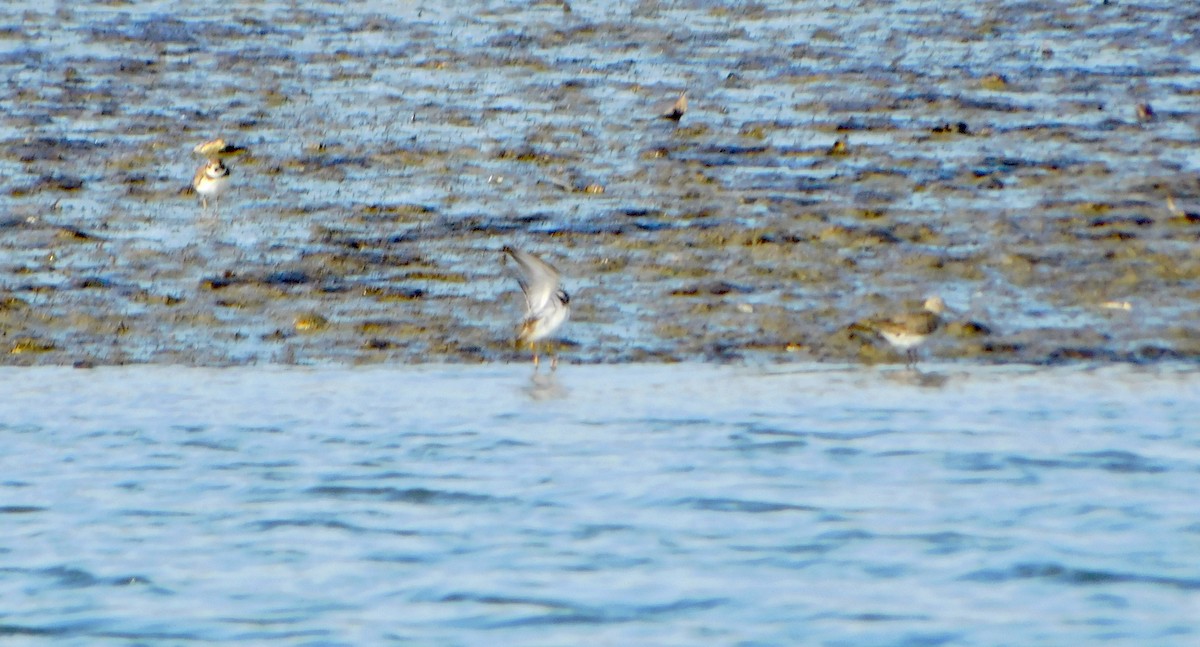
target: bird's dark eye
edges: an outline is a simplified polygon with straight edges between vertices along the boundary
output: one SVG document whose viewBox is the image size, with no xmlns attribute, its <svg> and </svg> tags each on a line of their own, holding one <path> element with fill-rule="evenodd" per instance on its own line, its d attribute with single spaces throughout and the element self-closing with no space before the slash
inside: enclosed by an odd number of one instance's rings
<svg viewBox="0 0 1200 647">
<path fill-rule="evenodd" d="M 563 304 L 570 304 L 570 298 L 568 293 L 564 290 L 559 289 L 557 295 Z"/>
</svg>

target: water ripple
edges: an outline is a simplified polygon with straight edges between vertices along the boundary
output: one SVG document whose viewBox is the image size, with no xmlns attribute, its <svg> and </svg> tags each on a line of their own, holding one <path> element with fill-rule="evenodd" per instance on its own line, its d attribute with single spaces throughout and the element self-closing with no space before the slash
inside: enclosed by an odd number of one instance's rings
<svg viewBox="0 0 1200 647">
<path fill-rule="evenodd" d="M 423 488 L 359 487 L 326 485 L 309 488 L 306 492 L 315 496 L 354 500 L 374 500 L 392 502 L 402 502 L 423 505 L 488 504 L 510 501 L 512 499 L 500 499 L 492 496 L 461 492 L 434 490 Z"/>
<path fill-rule="evenodd" d="M 1188 644 L 1195 641 L 1194 610 L 1200 595 L 1195 514 L 1199 460 L 1190 413 L 1200 405 L 1195 373 L 1111 367 L 1097 369 L 953 368 L 938 389 L 873 369 L 814 367 L 782 373 L 716 366 L 565 366 L 555 376 L 569 393 L 548 401 L 527 392 L 529 366 L 448 368 L 242 369 L 213 373 L 153 367 L 84 370 L 30 369 L 10 377 L 20 396 L 0 400 L 1 459 L 0 594 L 6 609 L 0 636 L 19 642 L 234 643 L 520 645 L 603 644 L 885 645 L 960 644 Z M 180 445 L 198 438 L 233 451 Z"/>
<path fill-rule="evenodd" d="M 769 513 L 791 511 L 812 512 L 819 509 L 813 507 L 791 504 L 772 502 L 719 498 L 686 498 L 674 502 L 672 505 L 706 511 L 726 512 Z"/>
<path fill-rule="evenodd" d="M 1032 579 L 1041 579 L 1070 585 L 1085 586 L 1132 583 L 1150 584 L 1184 590 L 1200 590 L 1200 578 L 1179 578 L 1075 568 L 1055 563 L 1022 563 L 1003 569 L 989 569 L 973 572 L 962 578 L 970 581 L 997 582 Z"/>
</svg>

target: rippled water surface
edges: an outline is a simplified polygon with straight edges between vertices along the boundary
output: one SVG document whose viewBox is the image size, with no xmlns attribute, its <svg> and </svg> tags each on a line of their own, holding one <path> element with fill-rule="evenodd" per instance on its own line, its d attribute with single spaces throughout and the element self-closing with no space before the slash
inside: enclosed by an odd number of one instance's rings
<svg viewBox="0 0 1200 647">
<path fill-rule="evenodd" d="M 6 644 L 230 644 L 711 645 L 1195 645 L 1200 614 L 1200 443 L 1195 422 L 1200 382 L 1191 368 L 1063 367 L 1053 369 L 926 367 L 925 372 L 795 365 L 784 370 L 687 365 L 568 366 L 532 380 L 527 366 L 384 368 L 11 368 L 0 371 L 6 394 L 0 404 L 0 638 Z"/>
</svg>

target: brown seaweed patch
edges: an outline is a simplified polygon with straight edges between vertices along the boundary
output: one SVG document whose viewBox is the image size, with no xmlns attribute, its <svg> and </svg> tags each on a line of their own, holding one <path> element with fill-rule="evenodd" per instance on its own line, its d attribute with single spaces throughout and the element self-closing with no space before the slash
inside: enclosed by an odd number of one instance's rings
<svg viewBox="0 0 1200 647">
<path fill-rule="evenodd" d="M 7 295 L 0 298 L 0 312 L 8 312 L 20 310 L 26 310 L 30 307 L 27 302 L 15 296 Z"/>
<path fill-rule="evenodd" d="M 8 193 L 14 197 L 21 197 L 48 191 L 74 192 L 83 188 L 84 180 L 77 176 L 60 174 L 42 176 L 29 185 L 12 187 Z"/>
<path fill-rule="evenodd" d="M 356 332 L 363 335 L 370 335 L 391 334 L 397 332 L 403 324 L 395 320 L 366 320 L 358 324 L 355 328 Z"/>
<path fill-rule="evenodd" d="M 423 281 L 443 283 L 452 283 L 463 284 L 467 283 L 469 279 L 465 274 L 457 272 L 412 271 L 399 276 L 394 280 L 401 281 Z"/>
<path fill-rule="evenodd" d="M 1079 238 L 1087 240 L 1100 241 L 1130 241 L 1138 238 L 1138 234 L 1132 231 L 1118 230 L 1109 230 L 1090 235 L 1080 235 Z"/>
<path fill-rule="evenodd" d="M 416 217 L 430 216 L 436 214 L 437 210 L 431 206 L 415 204 L 383 204 L 375 203 L 371 204 L 357 205 L 354 209 L 355 215 L 366 220 L 410 220 Z"/>
<path fill-rule="evenodd" d="M 841 225 L 832 225 L 820 231 L 817 237 L 819 241 L 844 247 L 868 247 L 882 245 L 891 245 L 899 243 L 900 239 L 889 229 L 873 227 L 869 228 L 864 228 Z"/>
<path fill-rule="evenodd" d="M 314 312 L 306 312 L 295 316 L 293 323 L 293 327 L 297 332 L 308 333 L 315 332 L 323 330 L 329 326 L 329 320 L 321 314 Z"/>
<path fill-rule="evenodd" d="M 557 162 L 568 162 L 569 158 L 559 155 L 552 154 L 538 150 L 531 146 L 525 146 L 515 149 L 501 149 L 496 153 L 495 158 L 501 160 L 513 161 L 545 165 Z"/>
<path fill-rule="evenodd" d="M 765 127 L 761 125 L 756 125 L 748 124 L 741 127 L 739 131 L 739 136 L 749 139 L 762 141 L 767 137 L 767 132 Z"/>
<path fill-rule="evenodd" d="M 8 154 L 23 163 L 46 161 L 56 162 L 73 160 L 83 157 L 85 153 L 101 148 L 101 145 L 85 140 L 62 138 L 34 138 L 8 144 Z"/>
<path fill-rule="evenodd" d="M 942 135 L 971 135 L 972 133 L 966 122 L 959 121 L 954 123 L 945 123 L 934 127 L 929 131 L 933 134 Z"/>
<path fill-rule="evenodd" d="M 686 139 L 698 138 L 706 135 L 711 132 L 711 128 L 704 124 L 690 124 L 692 125 L 678 127 L 674 130 L 674 134 L 679 138 Z"/>
<path fill-rule="evenodd" d="M 1168 217 L 1165 222 L 1170 225 L 1175 226 L 1187 226 L 1200 224 L 1200 213 L 1188 212 L 1177 212 Z"/>
<path fill-rule="evenodd" d="M 71 287 L 74 289 L 108 289 L 113 287 L 112 281 L 103 277 L 83 277 L 73 281 Z"/>
<path fill-rule="evenodd" d="M 75 241 L 80 242 L 97 240 L 96 236 L 75 228 L 67 226 L 58 226 L 55 231 L 54 237 L 60 240 Z"/>
<path fill-rule="evenodd" d="M 359 332 L 365 335 L 377 335 L 385 334 L 390 337 L 399 338 L 419 338 L 424 339 L 428 337 L 430 330 L 428 326 L 411 322 L 403 321 L 368 320 L 361 323 L 356 327 Z"/>
<path fill-rule="evenodd" d="M 45 353 L 57 350 L 57 346 L 51 341 L 41 339 L 33 337 L 22 337 L 15 340 L 10 348 L 9 353 L 13 355 Z"/>
<path fill-rule="evenodd" d="M 251 282 L 251 279 L 241 276 L 230 270 L 227 270 L 218 276 L 206 278 L 200 281 L 200 287 L 207 290 L 217 291 L 235 286 L 245 285 Z"/>
<path fill-rule="evenodd" d="M 964 338 L 977 338 L 992 335 L 993 333 L 990 327 L 978 322 L 970 320 L 965 320 L 961 321 L 951 321 L 946 324 L 946 334 L 953 337 Z"/>
<path fill-rule="evenodd" d="M 166 294 L 155 294 L 148 291 L 138 290 L 130 297 L 132 302 L 171 306 L 175 306 L 184 302 L 184 298 L 176 295 Z"/>
<path fill-rule="evenodd" d="M 1006 76 L 998 73 L 993 73 L 982 78 L 979 83 L 980 87 L 986 90 L 995 91 L 1003 91 L 1009 89 L 1009 82 Z"/>
<path fill-rule="evenodd" d="M 366 287 L 362 289 L 362 296 L 371 297 L 380 302 L 412 301 L 424 298 L 426 294 L 424 290 L 417 288 L 375 287 Z"/>
<path fill-rule="evenodd" d="M 696 284 L 675 289 L 669 293 L 673 296 L 699 296 L 703 295 L 720 296 L 732 294 L 747 294 L 755 292 L 752 287 L 737 284 L 726 281 L 716 281 L 711 283 L 701 284 Z"/>
<path fill-rule="evenodd" d="M 1144 216 L 1113 216 L 1109 217 L 1094 218 L 1088 224 L 1089 228 L 1098 228 L 1120 226 L 1145 227 L 1153 225 L 1156 222 L 1151 218 Z"/>
<path fill-rule="evenodd" d="M 305 270 L 297 269 L 282 269 L 267 274 L 258 279 L 257 282 L 269 286 L 294 286 L 308 284 L 317 280 L 314 276 Z"/>
</svg>

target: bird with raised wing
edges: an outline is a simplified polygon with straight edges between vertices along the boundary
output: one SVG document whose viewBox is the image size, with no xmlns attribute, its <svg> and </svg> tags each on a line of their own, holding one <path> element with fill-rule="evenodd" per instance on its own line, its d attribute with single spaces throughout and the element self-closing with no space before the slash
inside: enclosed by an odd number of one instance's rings
<svg viewBox="0 0 1200 647">
<path fill-rule="evenodd" d="M 555 268 L 533 254 L 507 246 L 502 250 L 517 263 L 517 279 L 526 301 L 526 310 L 517 333 L 517 343 L 529 343 L 532 351 L 535 371 L 539 364 L 537 344 L 555 332 L 570 316 L 570 298 L 567 292 L 560 287 L 560 274 Z M 552 358 L 551 369 L 555 369 L 557 365 L 557 355 Z"/>
</svg>

